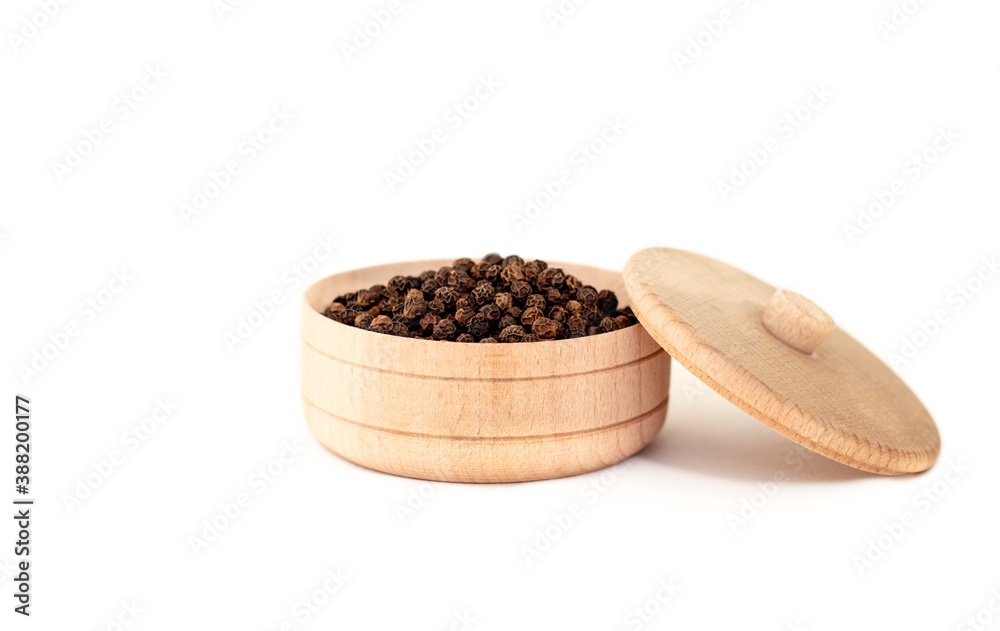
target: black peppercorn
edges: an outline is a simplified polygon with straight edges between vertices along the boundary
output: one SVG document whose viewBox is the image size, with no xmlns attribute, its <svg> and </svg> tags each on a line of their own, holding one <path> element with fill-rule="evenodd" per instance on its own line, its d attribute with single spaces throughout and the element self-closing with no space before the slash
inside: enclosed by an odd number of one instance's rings
<svg viewBox="0 0 1000 631">
<path fill-rule="evenodd" d="M 476 286 L 472 291 L 472 298 L 475 300 L 476 304 L 482 306 L 494 300 L 496 294 L 493 286 L 486 281 L 483 281 L 483 283 Z"/>
<path fill-rule="evenodd" d="M 536 307 L 542 310 L 546 309 L 546 301 L 545 297 L 540 294 L 530 294 L 525 300 L 525 307 L 528 308 L 532 307 Z"/>
<path fill-rule="evenodd" d="M 496 264 L 492 264 L 484 270 L 483 274 L 483 278 L 491 282 L 495 283 L 500 279 L 501 267 Z"/>
<path fill-rule="evenodd" d="M 585 286 L 576 291 L 576 300 L 583 304 L 585 306 L 593 306 L 597 304 L 598 298 L 598 292 L 593 286 Z"/>
<path fill-rule="evenodd" d="M 467 331 L 478 339 L 490 336 L 491 325 L 489 320 L 481 314 L 475 314 L 469 321 L 467 325 Z"/>
<path fill-rule="evenodd" d="M 429 311 L 440 315 L 444 313 L 446 309 L 445 303 L 439 299 L 435 298 L 427 302 L 427 307 Z"/>
<path fill-rule="evenodd" d="M 476 286 L 475 282 L 465 271 L 457 270 L 450 273 L 448 279 L 448 285 L 452 287 L 457 291 L 461 293 L 466 293 L 472 290 Z"/>
<path fill-rule="evenodd" d="M 437 340 L 453 340 L 457 335 L 458 330 L 455 321 L 451 319 L 443 319 L 433 326 L 433 338 Z"/>
<path fill-rule="evenodd" d="M 380 292 L 370 290 L 370 289 L 358 291 L 357 301 L 360 306 L 364 308 L 369 308 L 376 305 L 377 303 L 381 301 L 382 297 Z"/>
<path fill-rule="evenodd" d="M 448 277 L 452 270 L 451 266 L 443 266 L 439 268 L 435 274 L 434 279 L 439 285 L 443 286 L 447 284 Z"/>
<path fill-rule="evenodd" d="M 462 333 L 456 337 L 455 341 L 460 342 L 469 343 L 477 341 L 471 334 L 467 333 Z"/>
<path fill-rule="evenodd" d="M 521 326 L 513 325 L 507 327 L 501 331 L 498 341 L 508 343 L 521 342 L 525 336 L 525 331 Z"/>
<path fill-rule="evenodd" d="M 404 337 L 408 336 L 410 332 L 409 327 L 405 324 L 398 322 L 394 322 L 388 326 L 388 333 L 394 335 Z"/>
<path fill-rule="evenodd" d="M 566 295 L 558 288 L 552 287 L 547 290 L 545 296 L 549 303 L 562 305 L 568 301 Z"/>
<path fill-rule="evenodd" d="M 441 301 L 446 307 L 454 307 L 456 302 L 459 298 L 459 293 L 453 288 L 449 286 L 441 286 L 435 293 L 435 299 Z"/>
<path fill-rule="evenodd" d="M 432 278 L 422 283 L 420 289 L 426 294 L 431 294 L 431 298 L 436 291 L 441 286 L 437 281 Z"/>
<path fill-rule="evenodd" d="M 525 279 L 532 283 L 536 282 L 539 274 L 544 268 L 540 263 L 541 262 L 536 260 L 528 262 L 521 266 L 521 269 Z"/>
<path fill-rule="evenodd" d="M 494 303 L 503 311 L 509 310 L 513 304 L 513 298 L 509 292 L 502 292 L 500 293 L 496 293 L 494 297 Z"/>
<path fill-rule="evenodd" d="M 610 315 L 614 313 L 617 310 L 618 302 L 617 296 L 612 292 L 608 290 L 603 290 L 599 292 L 598 299 L 598 303 L 599 307 L 605 314 Z"/>
<path fill-rule="evenodd" d="M 613 319 L 609 317 L 606 317 L 601 320 L 600 325 L 600 329 L 604 332 L 609 332 L 615 330 L 616 326 Z"/>
<path fill-rule="evenodd" d="M 527 297 L 533 293 L 533 290 L 530 284 L 524 281 L 516 281 L 511 284 L 510 289 L 511 295 L 516 302 L 523 302 Z"/>
<path fill-rule="evenodd" d="M 473 266 L 469 273 L 472 278 L 478 281 L 481 280 L 485 280 L 484 275 L 486 270 L 489 266 L 489 264 L 485 262 L 480 262 Z"/>
<path fill-rule="evenodd" d="M 394 297 L 384 301 L 380 306 L 383 313 L 397 314 L 401 312 L 404 306 L 404 300 L 398 297 Z"/>
<path fill-rule="evenodd" d="M 374 317 L 370 314 L 366 313 L 361 313 L 356 316 L 354 322 L 354 326 L 360 328 L 365 329 L 369 328 Z"/>
<path fill-rule="evenodd" d="M 324 313 L 328 317 L 342 323 L 344 322 L 344 317 L 348 310 L 345 305 L 337 302 L 332 302 Z"/>
<path fill-rule="evenodd" d="M 488 321 L 497 321 L 501 316 L 501 311 L 495 304 L 491 303 L 483 306 L 479 309 L 479 313 L 483 315 Z"/>
<path fill-rule="evenodd" d="M 564 281 L 564 275 L 561 269 L 557 268 L 547 268 L 539 273 L 538 278 L 538 283 L 540 287 L 545 288 L 562 286 Z"/>
<path fill-rule="evenodd" d="M 427 304 L 424 298 L 423 290 L 417 289 L 412 289 L 407 292 L 402 311 L 402 315 L 410 319 L 414 319 L 419 318 L 427 312 Z"/>
<path fill-rule="evenodd" d="M 524 310 L 520 320 L 522 325 L 529 327 L 539 318 L 543 317 L 543 312 L 537 307 L 529 307 Z"/>
<path fill-rule="evenodd" d="M 542 317 L 538 317 L 531 326 L 531 331 L 541 339 L 555 339 L 559 331 L 559 323 L 548 318 Z"/>
<path fill-rule="evenodd" d="M 471 320 L 477 313 L 471 308 L 465 307 L 456 311 L 455 320 L 461 327 L 466 327 Z"/>
<path fill-rule="evenodd" d="M 409 277 L 398 275 L 391 278 L 387 284 L 387 288 L 391 291 L 397 294 L 405 294 L 410 289 L 412 285 Z"/>
<path fill-rule="evenodd" d="M 427 313 L 419 320 L 419 325 L 421 332 L 425 335 L 430 335 L 433 330 L 433 328 L 441 319 L 441 317 L 435 313 Z"/>
<path fill-rule="evenodd" d="M 500 278 L 508 283 L 524 280 L 524 276 L 519 265 L 512 264 L 503 267 L 500 274 Z"/>
</svg>

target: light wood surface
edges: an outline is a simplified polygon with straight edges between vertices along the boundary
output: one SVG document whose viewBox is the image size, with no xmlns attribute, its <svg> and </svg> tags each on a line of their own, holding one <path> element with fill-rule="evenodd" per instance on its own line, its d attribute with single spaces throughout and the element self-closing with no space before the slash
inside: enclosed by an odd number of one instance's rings
<svg viewBox="0 0 1000 631">
<path fill-rule="evenodd" d="M 773 324 L 791 340 L 798 340 L 802 329 L 807 346 L 817 343 L 811 353 L 796 349 L 764 327 L 765 312 L 776 292 L 772 286 L 720 261 L 678 250 L 655 248 L 638 252 L 626 263 L 625 278 L 633 309 L 649 333 L 677 360 L 697 377 L 756 419 L 811 450 L 856 468 L 885 475 L 924 471 L 933 465 L 940 451 L 940 436 L 930 414 L 909 388 L 878 358 L 839 328 L 816 306 L 786 293 L 772 309 Z"/>
<path fill-rule="evenodd" d="M 640 326 L 578 339 L 515 344 L 470 344 L 395 337 L 346 326 L 321 315 L 326 306 L 337 295 L 386 281 L 395 274 L 414 274 L 451 263 L 443 260 L 392 264 L 352 271 L 319 280 L 304 295 L 301 318 L 302 393 L 308 426 L 319 441 L 334 452 L 362 466 L 399 475 L 432 480 L 470 482 L 515 482 L 573 475 L 611 465 L 639 451 L 651 441 L 664 423 L 669 385 L 669 356 Z M 584 283 L 616 290 L 623 306 L 629 304 L 620 273 L 574 265 L 550 263 L 578 276 Z"/>
</svg>

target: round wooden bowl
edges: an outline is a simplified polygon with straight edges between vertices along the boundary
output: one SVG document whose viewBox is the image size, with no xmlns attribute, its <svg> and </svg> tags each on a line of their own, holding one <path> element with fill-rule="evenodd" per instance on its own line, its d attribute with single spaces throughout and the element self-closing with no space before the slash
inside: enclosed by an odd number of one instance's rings
<svg viewBox="0 0 1000 631">
<path fill-rule="evenodd" d="M 479 344 L 404 338 L 376 333 L 341 324 L 321 315 L 334 297 L 386 281 L 395 274 L 414 275 L 452 263 L 439 260 L 382 265 L 331 276 L 315 283 L 305 292 L 301 317 L 302 389 L 306 419 L 314 436 L 334 453 L 365 467 L 406 477 L 455 482 L 516 482 L 569 476 L 612 465 L 638 452 L 654 438 L 663 425 L 668 398 L 670 358 L 641 325 L 584 338 L 513 344 Z M 575 265 L 555 264 L 594 287 L 614 289 L 624 305 L 627 298 L 620 273 Z"/>
</svg>

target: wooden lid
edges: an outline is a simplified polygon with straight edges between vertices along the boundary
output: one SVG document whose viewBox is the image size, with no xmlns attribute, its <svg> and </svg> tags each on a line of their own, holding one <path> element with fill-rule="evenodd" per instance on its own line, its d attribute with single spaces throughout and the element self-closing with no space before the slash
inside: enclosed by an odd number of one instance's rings
<svg viewBox="0 0 1000 631">
<path fill-rule="evenodd" d="M 809 449 L 850 466 L 875 473 L 890 475 L 924 471 L 932 466 L 940 450 L 940 438 L 933 419 L 919 400 L 894 372 L 865 347 L 835 326 L 832 319 L 818 306 L 798 294 L 779 289 L 724 263 L 691 252 L 653 247 L 633 254 L 624 268 L 625 283 L 635 313 L 648 332 L 677 361 L 721 395 L 768 426 Z"/>
</svg>

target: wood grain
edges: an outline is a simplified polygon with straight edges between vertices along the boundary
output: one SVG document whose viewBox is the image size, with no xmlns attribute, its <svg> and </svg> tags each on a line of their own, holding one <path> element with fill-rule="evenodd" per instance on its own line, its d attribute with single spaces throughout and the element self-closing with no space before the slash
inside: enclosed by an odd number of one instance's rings
<svg viewBox="0 0 1000 631">
<path fill-rule="evenodd" d="M 322 316 L 322 311 L 336 295 L 385 281 L 395 274 L 414 274 L 450 263 L 442 260 L 383 265 L 332 276 L 315 283 L 304 295 L 301 319 L 302 394 L 307 421 L 315 437 L 332 451 L 362 466 L 403 476 L 442 481 L 481 482 L 515 482 L 573 475 L 613 464 L 639 451 L 652 440 L 664 423 L 669 385 L 669 355 L 639 326 L 585 338 L 520 344 L 469 344 L 394 337 L 346 326 Z M 553 263 L 596 287 L 616 289 L 623 305 L 628 303 L 620 274 L 587 267 Z"/>
<path fill-rule="evenodd" d="M 703 256 L 678 250 L 655 248 L 638 252 L 626 263 L 625 280 L 634 310 L 649 333 L 681 364 L 728 400 L 773 429 L 816 452 L 861 470 L 890 475 L 924 471 L 933 465 L 941 449 L 937 427 L 927 410 L 899 377 L 866 348 L 837 327 L 809 354 L 796 350 L 768 331 L 763 324 L 764 312 L 776 290 L 772 286 L 726 264 Z"/>
</svg>

